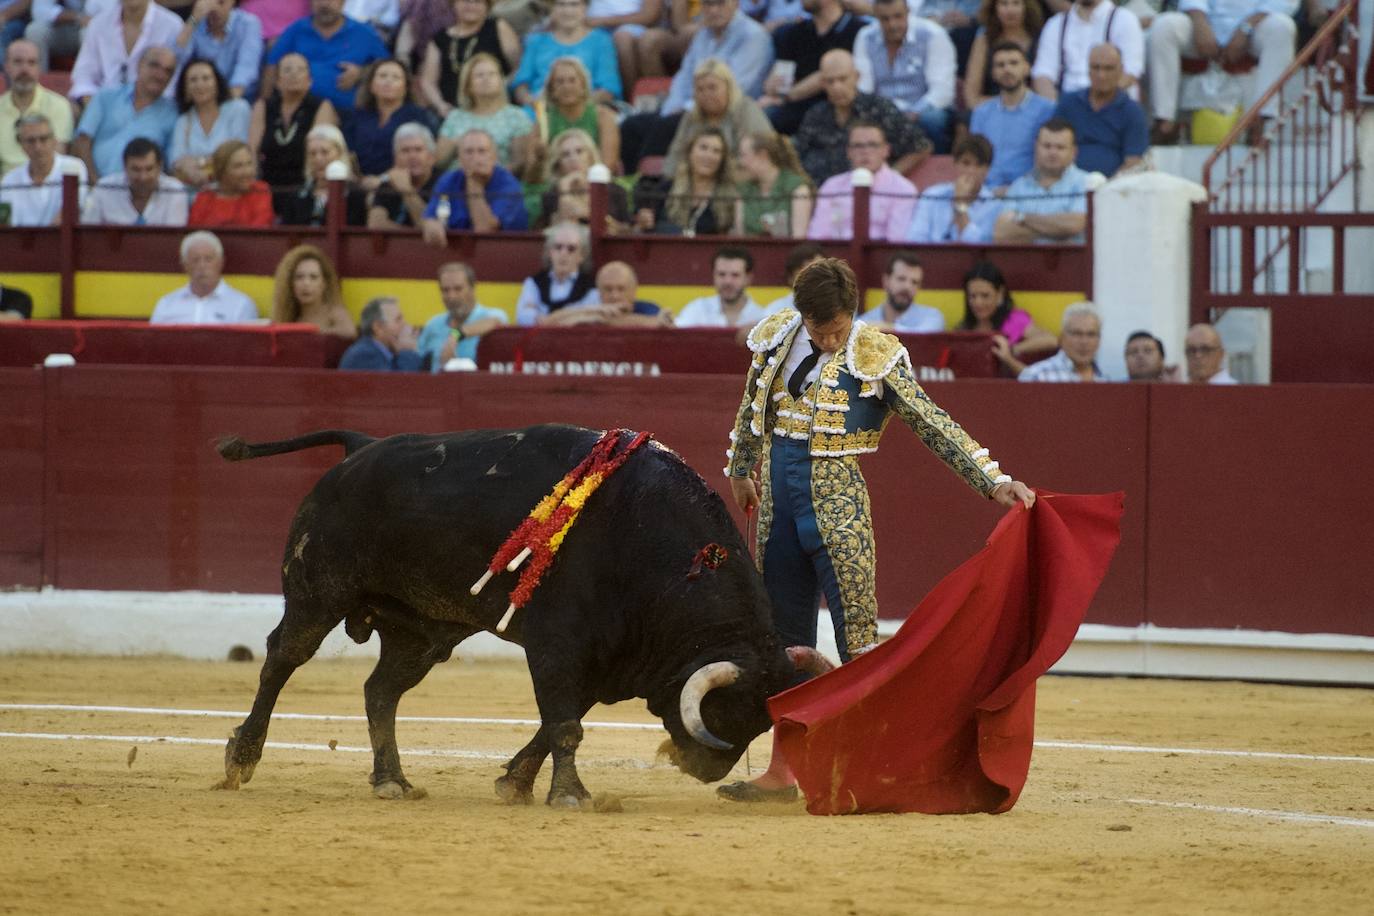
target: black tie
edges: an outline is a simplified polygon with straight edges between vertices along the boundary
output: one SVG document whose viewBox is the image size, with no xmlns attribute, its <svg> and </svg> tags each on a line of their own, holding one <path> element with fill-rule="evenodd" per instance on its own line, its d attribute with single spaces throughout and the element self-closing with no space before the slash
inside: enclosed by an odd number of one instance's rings
<svg viewBox="0 0 1374 916">
<path fill-rule="evenodd" d="M 804 357 L 801 362 L 788 380 L 788 389 L 793 399 L 800 398 L 807 374 L 816 366 L 822 351 L 811 340 L 811 353 Z"/>
</svg>

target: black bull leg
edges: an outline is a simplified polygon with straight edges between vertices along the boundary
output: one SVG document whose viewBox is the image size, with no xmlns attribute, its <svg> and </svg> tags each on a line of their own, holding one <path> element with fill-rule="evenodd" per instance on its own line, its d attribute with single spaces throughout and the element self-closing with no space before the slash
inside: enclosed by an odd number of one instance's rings
<svg viewBox="0 0 1374 916">
<path fill-rule="evenodd" d="M 496 791 L 499 797 L 508 804 L 531 804 L 533 797 L 533 784 L 536 777 L 550 751 L 547 728 L 541 726 L 527 745 L 518 752 L 505 766 L 507 774 L 498 778 L 495 782 Z"/>
</svg>

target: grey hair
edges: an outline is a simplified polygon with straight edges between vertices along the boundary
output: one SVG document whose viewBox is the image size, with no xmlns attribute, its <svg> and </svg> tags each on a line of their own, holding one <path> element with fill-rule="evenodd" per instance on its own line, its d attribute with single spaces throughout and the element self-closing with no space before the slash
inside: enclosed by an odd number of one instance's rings
<svg viewBox="0 0 1374 916">
<path fill-rule="evenodd" d="M 416 122 L 407 122 L 398 128 L 393 139 L 393 153 L 403 141 L 415 138 L 422 139 L 428 149 L 432 154 L 436 149 L 436 142 L 433 134 L 427 126 Z"/>
<path fill-rule="evenodd" d="M 195 245 L 201 243 L 208 244 L 214 251 L 216 255 L 222 259 L 224 255 L 224 251 L 222 243 L 214 233 L 204 230 L 188 233 L 183 239 L 180 245 L 180 258 L 184 265 L 190 250 Z"/>
<path fill-rule="evenodd" d="M 47 125 L 51 130 L 52 126 L 50 119 L 46 115 L 39 112 L 31 112 L 22 116 L 16 121 L 14 130 L 16 142 L 19 138 L 19 133 L 21 128 L 25 126 L 36 125 Z"/>
<path fill-rule="evenodd" d="M 1095 304 L 1087 300 L 1083 300 L 1069 305 L 1063 312 L 1061 324 L 1066 324 L 1071 317 L 1078 315 L 1085 315 L 1093 318 L 1100 330 L 1103 324 L 1100 311 Z"/>
<path fill-rule="evenodd" d="M 575 232 L 578 238 L 583 260 L 590 256 L 590 235 L 588 227 L 578 222 L 564 221 L 550 226 L 544 231 L 544 250 L 546 255 L 550 253 L 556 238 L 562 230 L 569 229 Z"/>
<path fill-rule="evenodd" d="M 464 273 L 470 286 L 476 287 L 476 278 L 474 269 L 468 263 L 459 261 L 451 261 L 443 264 L 438 268 L 437 274 L 437 278 L 442 278 L 445 274 L 457 271 Z"/>
<path fill-rule="evenodd" d="M 399 303 L 395 296 L 381 296 L 371 299 L 361 310 L 359 322 L 359 334 L 363 337 L 373 337 L 373 327 L 376 322 L 381 319 L 384 305 L 388 303 Z"/>
</svg>

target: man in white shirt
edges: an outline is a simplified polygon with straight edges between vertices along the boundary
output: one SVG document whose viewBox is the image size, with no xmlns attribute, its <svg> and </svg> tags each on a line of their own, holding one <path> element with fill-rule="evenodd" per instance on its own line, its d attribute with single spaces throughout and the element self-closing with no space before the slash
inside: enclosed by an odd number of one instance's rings
<svg viewBox="0 0 1374 916">
<path fill-rule="evenodd" d="M 103 177 L 91 192 L 82 219 L 82 223 L 99 224 L 185 226 L 187 221 L 189 205 L 186 188 L 176 179 L 163 173 L 162 155 L 158 146 L 147 138 L 139 137 L 128 142 L 123 155 L 124 171 Z"/>
<path fill-rule="evenodd" d="M 1031 76 L 1035 92 L 1049 99 L 1057 99 L 1060 94 L 1089 88 L 1089 56 L 1092 48 L 1104 43 L 1114 45 L 1121 53 L 1123 68 L 1121 86 L 1134 100 L 1139 101 L 1139 81 L 1144 71 L 1144 36 L 1136 14 L 1118 6 L 1111 0 L 1077 0 L 1068 10 L 1052 16 L 1041 31 Z"/>
<path fill-rule="evenodd" d="M 1196 384 L 1223 385 L 1234 385 L 1239 383 L 1226 369 L 1226 353 L 1219 334 L 1211 324 L 1199 323 L 1190 328 L 1185 337 L 1185 353 L 1189 382 Z"/>
<path fill-rule="evenodd" d="M 228 285 L 222 278 L 224 259 L 222 244 L 213 233 L 202 230 L 185 235 L 180 247 L 181 260 L 188 277 L 188 284 L 164 296 L 158 302 L 149 321 L 154 324 L 230 324 L 252 322 L 259 318 L 256 305 L 249 297 Z"/>
<path fill-rule="evenodd" d="M 676 327 L 751 327 L 764 317 L 764 310 L 752 298 L 747 290 L 753 279 L 754 260 L 751 253 L 743 247 L 726 246 L 717 250 L 713 259 L 713 284 L 717 294 L 695 299 L 685 305 L 676 320 Z"/>
<path fill-rule="evenodd" d="M 78 158 L 57 153 L 57 139 L 52 125 L 46 115 L 35 113 L 23 116 L 17 123 L 16 134 L 19 143 L 29 157 L 29 162 L 6 173 L 0 181 L 0 202 L 9 204 L 11 209 L 9 226 L 46 226 L 58 224 L 61 215 L 62 179 L 65 170 L 70 169 L 79 176 L 79 204 L 84 206 L 86 195 L 87 171 L 84 163 Z"/>
<path fill-rule="evenodd" d="M 861 320 L 882 330 L 909 333 L 935 333 L 944 331 L 944 316 L 938 309 L 915 303 L 915 297 L 920 293 L 923 277 L 923 267 L 915 256 L 906 252 L 897 252 L 889 257 L 882 280 L 883 289 L 886 295 L 884 302 L 861 316 Z"/>
<path fill-rule="evenodd" d="M 72 71 L 72 83 L 68 97 L 82 106 L 100 89 L 133 83 L 137 76 L 137 63 L 148 47 L 173 47 L 183 27 L 183 22 L 176 14 L 150 0 L 120 0 L 120 2 L 92 16 Z M 126 43 L 126 29 L 137 28 L 137 37 L 131 49 Z"/>
</svg>

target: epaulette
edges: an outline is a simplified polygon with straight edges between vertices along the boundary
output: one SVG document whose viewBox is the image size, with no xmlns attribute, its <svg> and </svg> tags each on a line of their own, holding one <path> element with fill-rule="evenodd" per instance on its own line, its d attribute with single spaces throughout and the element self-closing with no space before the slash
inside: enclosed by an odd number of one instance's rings
<svg viewBox="0 0 1374 916">
<path fill-rule="evenodd" d="M 898 338 L 856 320 L 854 329 L 850 336 L 846 354 L 846 362 L 850 373 L 862 381 L 871 382 L 881 380 L 902 361 L 911 369 L 909 354 Z"/>
<path fill-rule="evenodd" d="M 801 322 L 801 316 L 795 309 L 788 307 L 762 319 L 749 333 L 747 342 L 750 350 L 756 353 L 765 353 L 780 346 L 786 338 Z"/>
</svg>

